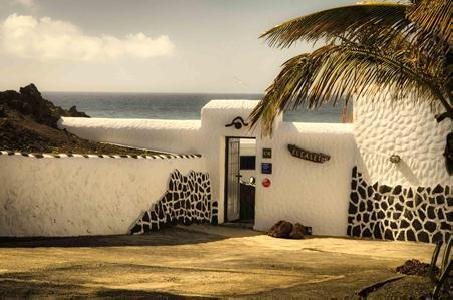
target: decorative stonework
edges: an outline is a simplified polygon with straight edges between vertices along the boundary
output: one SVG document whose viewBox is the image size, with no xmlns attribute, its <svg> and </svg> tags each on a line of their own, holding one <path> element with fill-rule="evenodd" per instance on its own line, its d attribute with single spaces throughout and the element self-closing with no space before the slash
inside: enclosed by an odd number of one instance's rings
<svg viewBox="0 0 453 300">
<path fill-rule="evenodd" d="M 177 170 L 171 174 L 168 189 L 162 199 L 152 206 L 149 210 L 145 211 L 129 229 L 129 234 L 142 234 L 151 231 L 157 231 L 167 225 L 183 224 L 188 225 L 194 223 L 210 223 L 217 224 L 218 220 L 218 205 L 217 201 L 212 201 L 211 196 L 211 188 L 209 174 L 191 171 L 188 176 L 184 176 Z"/>
<path fill-rule="evenodd" d="M 151 160 L 168 159 L 190 159 L 201 158 L 201 155 L 192 154 L 190 155 L 170 154 L 154 155 L 109 155 L 75 154 L 54 154 L 34 153 L 20 152 L 4 151 L 0 151 L 0 155 L 11 156 L 19 156 L 33 158 L 37 159 L 48 158 L 92 158 L 90 159 L 96 158 L 119 159 L 147 159 Z"/>
<path fill-rule="evenodd" d="M 288 144 L 287 146 L 288 150 L 292 156 L 301 159 L 317 163 L 324 163 L 330 160 L 330 156 L 322 153 L 316 153 L 310 152 L 304 149 L 292 144 Z"/>
<path fill-rule="evenodd" d="M 427 242 L 433 243 L 439 240 L 447 242 L 452 234 L 453 222 L 453 186 L 419 187 L 404 188 L 400 185 L 393 187 L 378 184 L 370 185 L 365 181 L 361 173 L 354 166 L 352 176 L 347 235 L 355 237 L 372 238 L 378 239 Z"/>
</svg>

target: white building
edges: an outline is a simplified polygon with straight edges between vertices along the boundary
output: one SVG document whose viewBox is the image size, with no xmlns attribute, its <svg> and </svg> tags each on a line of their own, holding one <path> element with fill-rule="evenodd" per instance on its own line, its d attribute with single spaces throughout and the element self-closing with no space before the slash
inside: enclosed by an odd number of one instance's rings
<svg viewBox="0 0 453 300">
<path fill-rule="evenodd" d="M 250 129 L 246 121 L 257 101 L 239 100 L 213 100 L 203 107 L 200 121 L 82 118 L 65 118 L 60 122 L 62 127 L 82 137 L 97 141 L 115 143 L 180 154 L 200 154 L 201 158 L 181 159 L 123 159 L 119 160 L 71 158 L 39 160 L 20 156 L 0 156 L 0 180 L 4 183 L 0 189 L 0 236 L 114 234 L 146 231 L 157 223 L 197 220 L 211 220 L 217 223 L 251 221 L 256 230 L 266 231 L 280 219 L 312 226 L 314 235 L 355 236 L 432 242 L 450 236 L 453 223 L 453 178 L 446 172 L 444 154 L 447 134 L 453 130 L 451 120 L 437 123 L 429 106 L 410 104 L 395 106 L 389 104 L 363 105 L 359 100 L 354 106 L 354 124 L 343 124 L 283 122 L 282 117 L 276 120 L 272 137 L 262 137 L 259 128 Z M 168 181 L 175 168 L 186 176 L 190 170 L 209 175 L 209 193 L 204 189 L 200 199 L 184 190 L 172 189 L 171 185 L 180 186 L 193 179 L 173 178 L 168 187 Z M 240 181 L 250 182 L 250 177 L 255 178 L 254 205 L 241 198 Z M 188 216 L 176 201 L 181 201 L 180 196 L 193 204 Z M 324 163 L 314 162 L 316 156 L 309 153 L 318 153 L 330 156 Z M 293 145 L 307 152 L 290 153 L 287 145 Z"/>
</svg>

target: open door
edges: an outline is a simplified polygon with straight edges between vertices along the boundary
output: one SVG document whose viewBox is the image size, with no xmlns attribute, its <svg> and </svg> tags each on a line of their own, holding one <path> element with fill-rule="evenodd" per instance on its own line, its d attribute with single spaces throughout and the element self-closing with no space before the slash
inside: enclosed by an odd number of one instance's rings
<svg viewBox="0 0 453 300">
<path fill-rule="evenodd" d="M 226 214 L 225 216 L 226 222 L 232 222 L 240 219 L 240 214 L 240 148 L 240 138 L 227 137 L 226 140 L 226 193 L 225 197 L 226 201 Z"/>
</svg>

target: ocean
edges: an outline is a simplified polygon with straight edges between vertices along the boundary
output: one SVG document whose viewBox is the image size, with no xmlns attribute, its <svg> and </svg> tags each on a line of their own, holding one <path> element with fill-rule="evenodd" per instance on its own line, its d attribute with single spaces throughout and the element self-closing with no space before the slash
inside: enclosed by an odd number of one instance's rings
<svg viewBox="0 0 453 300">
<path fill-rule="evenodd" d="M 180 119 L 200 119 L 200 112 L 202 107 L 212 99 L 249 99 L 256 100 L 261 98 L 263 94 L 219 94 L 197 93 L 125 93 L 85 92 L 43 92 L 43 97 L 66 109 L 76 104 L 77 109 L 86 113 L 92 117 L 119 118 Z M 315 111 L 311 111 L 302 108 L 295 111 L 286 112 L 284 115 L 284 121 L 307 122 L 326 122 L 331 123 L 342 122 L 342 102 L 335 106 L 331 105 L 326 105 Z"/>
</svg>

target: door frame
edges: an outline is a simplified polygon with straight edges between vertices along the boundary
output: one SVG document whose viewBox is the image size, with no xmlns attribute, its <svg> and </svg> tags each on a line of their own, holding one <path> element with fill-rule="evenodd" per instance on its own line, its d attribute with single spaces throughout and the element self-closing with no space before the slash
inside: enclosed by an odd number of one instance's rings
<svg viewBox="0 0 453 300">
<path fill-rule="evenodd" d="M 255 139 L 256 142 L 256 137 L 244 136 L 225 136 L 225 150 L 224 167 L 225 165 L 224 172 L 224 223 L 225 223 L 229 222 L 228 217 L 228 174 L 229 168 L 228 170 L 229 149 L 229 139 L 231 138 L 248 139 Z M 239 156 L 241 155 L 240 148 L 241 145 L 239 140 Z M 239 165 L 240 163 L 240 158 L 239 160 Z M 240 164 L 239 166 L 239 171 L 240 169 Z M 255 152 L 255 156 L 257 155 Z M 256 201 L 255 204 L 256 206 Z"/>
</svg>

